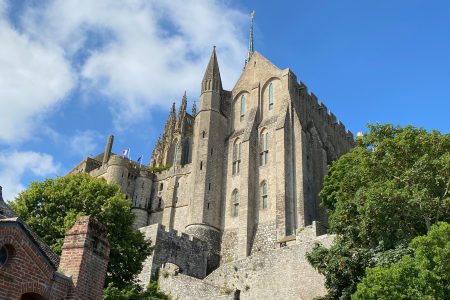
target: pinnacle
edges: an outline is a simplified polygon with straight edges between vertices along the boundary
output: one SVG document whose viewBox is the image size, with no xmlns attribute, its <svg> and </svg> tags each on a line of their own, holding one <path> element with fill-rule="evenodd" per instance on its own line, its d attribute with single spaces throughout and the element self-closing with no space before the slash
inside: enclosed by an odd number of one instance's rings
<svg viewBox="0 0 450 300">
<path fill-rule="evenodd" d="M 216 52 L 215 47 L 214 45 L 213 49 L 207 68 L 204 75 L 203 81 L 215 79 L 217 79 L 221 82 L 219 69 Z"/>
</svg>

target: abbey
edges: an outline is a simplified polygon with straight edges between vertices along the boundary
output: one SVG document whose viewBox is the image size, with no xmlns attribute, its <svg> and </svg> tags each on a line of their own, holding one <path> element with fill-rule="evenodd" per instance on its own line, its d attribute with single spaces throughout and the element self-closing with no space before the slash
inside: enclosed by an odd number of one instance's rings
<svg viewBox="0 0 450 300">
<path fill-rule="evenodd" d="M 250 47 L 244 70 L 232 90 L 225 90 L 222 85 L 218 60 L 214 47 L 202 81 L 198 110 L 194 104 L 191 112 L 187 112 L 187 95 L 183 96 L 178 114 L 173 103 L 163 132 L 154 148 L 149 166 L 143 166 L 122 156 L 111 153 L 113 137 L 109 138 L 105 152 L 94 158 L 88 158 L 73 169 L 72 173 L 87 172 L 96 177 L 104 177 L 107 181 L 118 183 L 131 202 L 131 208 L 136 216 L 135 226 L 143 231 L 156 247 L 152 257 L 148 258 L 140 279 L 144 284 L 162 266 L 169 263 L 178 273 L 205 281 L 227 265 L 271 252 L 278 253 L 280 247 L 301 244 L 304 229 L 314 225 L 313 237 L 325 233 L 327 225 L 326 214 L 320 206 L 319 192 L 329 164 L 350 149 L 353 144 L 353 136 L 300 81 L 290 69 L 280 69 Z M 172 282 L 165 288 L 183 299 L 188 297 L 178 290 L 181 284 Z M 323 288 L 323 279 L 316 275 L 319 281 Z M 307 238 L 309 245 L 313 245 L 312 238 Z M 247 292 L 259 293 L 256 288 Z M 211 279 L 209 283 L 213 287 L 215 280 Z"/>
</svg>

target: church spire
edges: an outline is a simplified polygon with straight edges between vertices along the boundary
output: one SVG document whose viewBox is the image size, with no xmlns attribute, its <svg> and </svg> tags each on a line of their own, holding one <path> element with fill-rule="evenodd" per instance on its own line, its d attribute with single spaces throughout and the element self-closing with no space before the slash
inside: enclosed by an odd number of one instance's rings
<svg viewBox="0 0 450 300">
<path fill-rule="evenodd" d="M 249 62 L 254 52 L 253 32 L 253 21 L 255 13 L 254 9 L 251 14 L 250 30 L 249 39 L 249 44 L 247 56 L 245 60 L 245 65 Z"/>
<path fill-rule="evenodd" d="M 206 91 L 221 91 L 222 89 L 222 85 L 219 68 L 216 53 L 215 46 L 214 46 L 208 65 L 206 69 L 202 83 L 202 93 Z"/>
<path fill-rule="evenodd" d="M 192 108 L 192 116 L 196 117 L 195 116 L 197 111 L 196 104 L 195 100 L 194 100 Z"/>
</svg>

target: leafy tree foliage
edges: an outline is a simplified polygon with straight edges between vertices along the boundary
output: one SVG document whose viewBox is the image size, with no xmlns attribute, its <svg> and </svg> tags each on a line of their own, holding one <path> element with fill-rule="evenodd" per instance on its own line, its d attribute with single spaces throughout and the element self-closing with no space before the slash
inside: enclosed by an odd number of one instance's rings
<svg viewBox="0 0 450 300">
<path fill-rule="evenodd" d="M 366 275 L 360 284 L 358 284 L 356 293 L 352 297 L 352 299 L 378 300 L 391 299 L 450 299 L 450 223 L 440 222 L 433 226 L 426 236 L 415 237 L 410 244 L 410 248 L 414 250 L 413 256 L 407 255 L 403 256 L 401 260 L 387 268 L 378 266 L 368 270 Z"/>
<path fill-rule="evenodd" d="M 124 288 L 120 289 L 116 287 L 111 283 L 104 289 L 103 294 L 103 299 L 106 300 L 168 300 L 172 298 L 159 291 L 158 274 L 153 274 L 150 282 L 147 287 L 144 291 L 137 285 L 129 285 Z"/>
<path fill-rule="evenodd" d="M 121 192 L 119 187 L 114 184 L 109 184 L 103 179 L 94 178 L 86 174 L 78 174 L 52 179 L 48 179 L 41 183 L 33 182 L 28 189 L 20 194 L 11 204 L 16 213 L 57 253 L 61 253 L 65 232 L 73 225 L 78 216 L 90 215 L 108 227 L 108 237 L 111 246 L 110 257 L 105 284 L 113 283 L 117 288 L 122 288 L 133 282 L 134 276 L 141 270 L 143 262 L 150 252 L 150 244 L 145 240 L 143 235 L 132 227 L 134 216 L 130 209 L 130 203 Z"/>
<path fill-rule="evenodd" d="M 450 221 L 450 134 L 443 135 L 436 131 L 428 131 L 410 126 L 403 128 L 377 124 L 369 126 L 370 132 L 357 139 L 357 146 L 331 165 L 329 174 L 324 181 L 324 186 L 321 192 L 322 204 L 328 209 L 330 230 L 338 236 L 335 244 L 329 250 L 317 245 L 308 256 L 310 261 L 326 278 L 326 283 L 329 293 L 327 299 L 348 299 L 355 290 L 358 283 L 364 275 L 366 268 L 379 264 L 384 266 L 392 264 L 409 251 L 406 246 L 414 237 L 425 234 L 436 221 Z"/>
</svg>

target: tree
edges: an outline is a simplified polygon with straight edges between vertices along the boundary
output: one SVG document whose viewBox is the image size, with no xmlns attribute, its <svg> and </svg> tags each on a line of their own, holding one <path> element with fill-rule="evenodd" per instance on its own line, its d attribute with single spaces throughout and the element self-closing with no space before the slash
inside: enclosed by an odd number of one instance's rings
<svg viewBox="0 0 450 300">
<path fill-rule="evenodd" d="M 365 268 L 380 264 L 392 264 L 408 251 L 406 246 L 414 237 L 425 234 L 436 221 L 450 221 L 450 134 L 443 135 L 436 131 L 427 132 L 426 130 L 409 126 L 403 128 L 377 124 L 369 126 L 370 132 L 357 139 L 357 146 L 332 164 L 324 182 L 324 186 L 320 194 L 323 206 L 328 209 L 330 230 L 338 236 L 335 244 L 329 250 L 317 245 L 308 256 L 309 261 L 325 276 L 330 299 L 348 299 L 365 273 Z"/>
<path fill-rule="evenodd" d="M 108 184 L 104 179 L 94 178 L 86 174 L 78 174 L 52 179 L 48 179 L 43 182 L 34 182 L 11 203 L 12 208 L 56 253 L 60 255 L 65 233 L 74 223 L 78 216 L 90 215 L 108 227 L 108 237 L 111 247 L 109 264 L 105 282 L 105 286 L 112 282 L 117 288 L 123 288 L 134 282 L 134 277 L 141 270 L 143 261 L 150 253 L 150 244 L 144 238 L 143 234 L 133 228 L 134 215 L 130 210 L 131 203 L 125 197 L 116 184 Z"/>
<path fill-rule="evenodd" d="M 388 299 L 450 299 L 450 223 L 439 222 L 433 226 L 426 236 L 415 237 L 409 245 L 414 252 L 412 256 L 408 255 L 404 255 L 400 261 L 388 267 L 375 267 L 368 270 L 366 275 L 360 284 L 358 284 L 356 293 L 352 297 L 352 299 L 363 299 L 367 300 Z"/>
<path fill-rule="evenodd" d="M 144 291 L 138 286 L 134 285 L 130 285 L 122 289 L 119 289 L 112 284 L 110 284 L 104 289 L 103 294 L 103 299 L 106 300 L 167 300 L 171 298 L 163 293 L 159 290 L 158 278 L 158 274 L 153 274 L 151 280 L 147 287 Z"/>
</svg>

